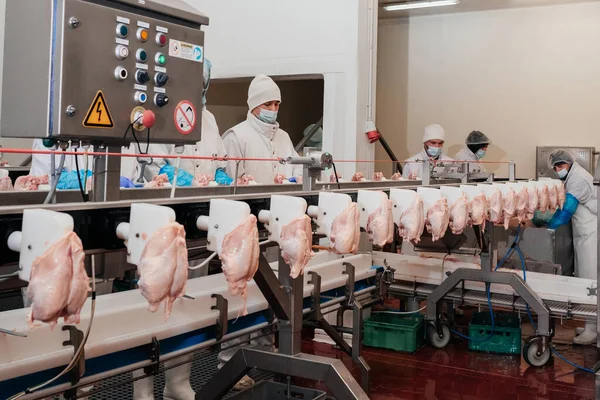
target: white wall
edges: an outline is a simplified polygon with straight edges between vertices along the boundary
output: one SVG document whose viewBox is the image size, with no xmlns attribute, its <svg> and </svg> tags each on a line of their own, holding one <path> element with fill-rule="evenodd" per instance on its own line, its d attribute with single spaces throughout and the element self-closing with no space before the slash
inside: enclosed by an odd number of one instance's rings
<svg viewBox="0 0 600 400">
<path fill-rule="evenodd" d="M 420 150 L 423 127 L 431 123 L 440 123 L 445 127 L 447 134 L 446 148 L 452 156 L 459 150 L 467 134 L 475 129 L 485 132 L 493 142 L 487 159 L 497 161 L 516 160 L 519 177 L 533 177 L 535 173 L 535 147 L 546 145 L 585 145 L 600 148 L 600 47 L 597 43 L 600 36 L 600 3 L 590 3 L 432 16 L 381 22 L 379 34 L 378 90 L 378 125 L 400 158 L 404 158 Z M 490 168 L 502 176 L 506 176 L 506 167 L 497 165 Z M 382 149 L 377 149 L 377 158 L 383 157 Z"/>
<path fill-rule="evenodd" d="M 322 74 L 324 78 L 324 130 L 323 147 L 338 159 L 357 159 L 372 158 L 374 153 L 373 145 L 368 145 L 365 133 L 367 110 L 369 51 L 368 41 L 369 17 L 377 21 L 376 0 L 305 0 L 301 1 L 285 0 L 185 0 L 210 17 L 210 25 L 206 28 L 205 49 L 206 56 L 213 62 L 212 78 L 250 77 L 262 72 L 271 75 L 289 75 Z M 354 172 L 355 164 L 344 163 L 337 167 L 344 176 Z M 372 172 L 372 164 L 361 164 L 357 167 L 367 173 Z M 368 13 L 369 6 L 376 11 L 372 14 Z"/>
</svg>

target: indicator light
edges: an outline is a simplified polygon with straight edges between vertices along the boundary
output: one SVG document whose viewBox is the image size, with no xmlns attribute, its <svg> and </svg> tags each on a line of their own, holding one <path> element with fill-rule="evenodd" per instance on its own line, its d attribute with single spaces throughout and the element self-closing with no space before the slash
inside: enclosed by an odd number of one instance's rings
<svg viewBox="0 0 600 400">
<path fill-rule="evenodd" d="M 128 36 L 129 32 L 129 28 L 126 25 L 122 24 L 118 24 L 116 30 L 117 36 L 124 38 Z"/>
<path fill-rule="evenodd" d="M 148 57 L 147 52 L 143 49 L 138 49 L 136 55 L 137 62 L 144 63 L 146 62 Z"/>
<path fill-rule="evenodd" d="M 166 45 L 167 41 L 167 39 L 166 35 L 162 33 L 158 33 L 156 37 L 156 42 L 159 46 L 163 46 Z"/>
<path fill-rule="evenodd" d="M 156 64 L 162 66 L 166 64 L 167 60 L 165 55 L 161 53 L 157 53 L 155 59 Z"/>
<path fill-rule="evenodd" d="M 137 32 L 137 36 L 138 40 L 142 42 L 146 42 L 148 38 L 148 32 L 146 29 L 140 28 Z"/>
</svg>

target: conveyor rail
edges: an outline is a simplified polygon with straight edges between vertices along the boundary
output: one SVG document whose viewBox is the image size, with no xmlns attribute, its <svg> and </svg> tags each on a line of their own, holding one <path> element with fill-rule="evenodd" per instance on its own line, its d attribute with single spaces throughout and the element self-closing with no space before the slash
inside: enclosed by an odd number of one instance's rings
<svg viewBox="0 0 600 400">
<path fill-rule="evenodd" d="M 584 320 L 592 318 L 596 318 L 597 312 L 596 307 L 592 305 L 572 304 L 563 302 L 546 300 L 544 302 L 550 310 L 552 316 L 556 318 Z M 430 295 L 437 286 L 430 284 L 425 284 L 403 281 L 397 281 L 389 287 L 390 295 L 401 296 L 411 296 L 425 298 Z M 463 304 L 487 307 L 488 303 L 486 293 L 482 291 L 456 288 L 445 297 L 445 301 L 451 301 L 457 304 Z M 503 294 L 491 293 L 491 302 L 493 307 L 513 310 L 521 312 L 526 312 L 526 304 L 521 297 Z"/>
</svg>

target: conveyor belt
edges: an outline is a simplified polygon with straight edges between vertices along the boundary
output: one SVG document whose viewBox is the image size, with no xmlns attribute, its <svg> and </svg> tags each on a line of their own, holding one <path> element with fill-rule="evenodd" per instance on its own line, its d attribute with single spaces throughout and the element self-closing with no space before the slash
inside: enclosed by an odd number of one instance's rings
<svg viewBox="0 0 600 400">
<path fill-rule="evenodd" d="M 595 318 L 597 314 L 596 307 L 592 305 L 573 304 L 555 301 L 545 301 L 553 317 L 560 318 L 586 319 Z M 396 281 L 390 288 L 390 295 L 413 296 L 425 298 L 433 292 L 437 287 L 436 285 L 415 283 L 402 281 Z M 456 287 L 453 291 L 449 292 L 445 299 L 457 303 L 487 307 L 487 297 L 484 291 L 470 290 L 464 290 Z M 505 308 L 522 312 L 526 312 L 526 305 L 521 297 L 502 294 L 498 294 L 492 293 L 491 300 L 493 307 Z"/>
</svg>

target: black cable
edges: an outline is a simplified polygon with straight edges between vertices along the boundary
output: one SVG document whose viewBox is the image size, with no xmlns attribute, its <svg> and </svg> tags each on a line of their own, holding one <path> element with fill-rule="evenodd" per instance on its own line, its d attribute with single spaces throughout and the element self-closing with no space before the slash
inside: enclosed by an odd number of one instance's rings
<svg viewBox="0 0 600 400">
<path fill-rule="evenodd" d="M 75 155 L 75 161 L 77 174 L 77 178 L 81 195 L 82 195 L 83 202 L 89 202 L 89 196 L 85 194 L 82 183 L 81 179 L 79 166 L 78 161 L 78 157 L 79 156 Z"/>
<path fill-rule="evenodd" d="M 338 188 L 339 189 L 341 189 L 338 176 L 337 173 L 335 163 L 332 162 L 332 164 L 333 168 L 336 181 Z"/>
</svg>

